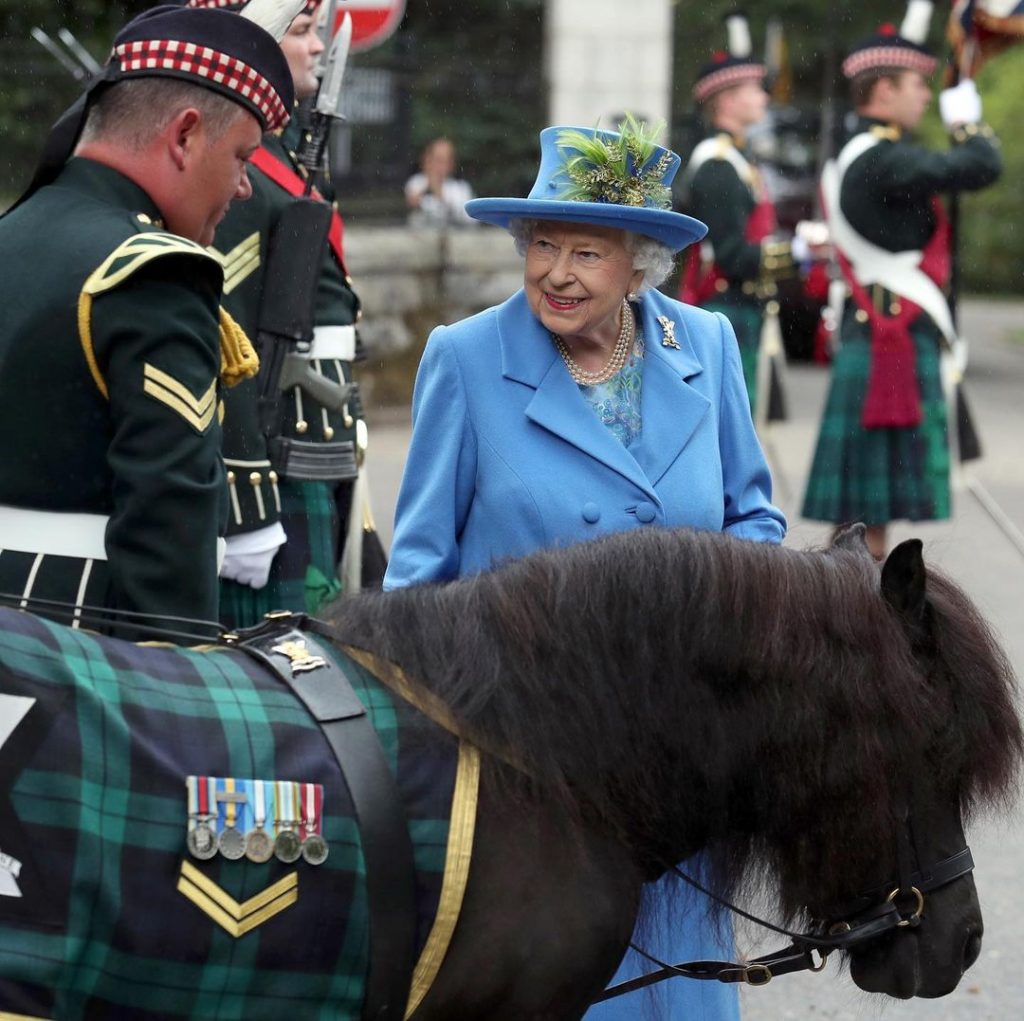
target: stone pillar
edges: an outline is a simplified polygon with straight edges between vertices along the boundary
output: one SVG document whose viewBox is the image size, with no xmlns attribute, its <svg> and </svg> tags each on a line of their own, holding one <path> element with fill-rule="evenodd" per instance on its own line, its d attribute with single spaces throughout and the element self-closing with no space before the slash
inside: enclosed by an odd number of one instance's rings
<svg viewBox="0 0 1024 1021">
<path fill-rule="evenodd" d="M 600 127 L 614 128 L 623 111 L 630 111 L 650 121 L 671 121 L 671 87 L 674 0 L 547 0 L 545 12 L 545 71 L 549 89 L 549 123 L 594 126 L 600 117 Z"/>
</svg>

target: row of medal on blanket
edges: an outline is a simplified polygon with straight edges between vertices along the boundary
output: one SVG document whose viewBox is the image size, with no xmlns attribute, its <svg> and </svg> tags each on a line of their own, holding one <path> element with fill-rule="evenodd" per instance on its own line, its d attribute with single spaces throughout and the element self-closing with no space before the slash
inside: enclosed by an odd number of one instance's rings
<svg viewBox="0 0 1024 1021">
<path fill-rule="evenodd" d="M 328 856 L 328 845 L 322 834 L 323 785 L 285 781 L 269 781 L 199 776 L 187 776 L 188 801 L 187 848 L 194 857 L 205 860 L 221 855 L 230 860 L 245 858 L 258 863 L 268 862 L 272 856 L 285 863 L 293 863 L 301 857 L 312 866 L 322 864 Z"/>
</svg>

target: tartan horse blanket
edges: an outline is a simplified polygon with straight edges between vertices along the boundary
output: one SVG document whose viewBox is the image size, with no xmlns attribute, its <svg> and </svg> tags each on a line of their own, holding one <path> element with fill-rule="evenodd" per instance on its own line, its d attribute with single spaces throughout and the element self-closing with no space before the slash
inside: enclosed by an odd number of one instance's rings
<svg viewBox="0 0 1024 1021">
<path fill-rule="evenodd" d="M 347 789 L 330 746 L 302 703 L 272 670 L 237 648 L 139 645 L 91 634 L 14 610 L 0 610 L 0 1018 L 89 1018 L 358 1019 L 369 961 L 364 857 Z M 446 861 L 461 860 L 467 873 L 475 812 L 476 780 L 464 781 L 464 747 L 393 694 L 353 658 L 333 646 L 328 652 L 341 665 L 368 712 L 398 784 L 412 840 L 416 865 L 419 959 L 408 1010 L 427 989 L 447 946 L 439 903 L 462 892 L 446 875 Z M 283 860 L 269 850 L 290 814 L 322 839 L 316 854 L 303 858 L 294 839 Z M 229 828 L 235 845 L 256 827 L 268 833 L 257 861 L 213 837 Z M 198 794 L 205 794 L 206 833 L 195 834 Z"/>
</svg>

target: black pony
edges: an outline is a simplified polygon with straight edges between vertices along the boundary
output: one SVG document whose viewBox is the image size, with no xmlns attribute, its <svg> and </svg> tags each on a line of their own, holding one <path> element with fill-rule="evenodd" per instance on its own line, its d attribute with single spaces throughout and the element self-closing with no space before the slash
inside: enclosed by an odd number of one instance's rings
<svg viewBox="0 0 1024 1021">
<path fill-rule="evenodd" d="M 449 1017 L 454 1002 L 461 1018 L 577 1017 L 610 976 L 631 934 L 641 883 L 702 848 L 710 854 L 720 894 L 773 890 L 785 919 L 806 922 L 897 876 L 897 835 L 912 801 L 919 855 L 933 864 L 964 847 L 960 819 L 980 804 L 1005 804 L 1014 783 L 1023 741 L 1012 699 L 1012 672 L 989 629 L 961 588 L 922 562 L 920 541 L 904 542 L 880 569 L 868 554 L 858 525 L 827 552 L 799 552 L 706 532 L 647 530 L 526 558 L 490 574 L 444 586 L 426 586 L 343 604 L 335 621 L 337 637 L 403 669 L 444 704 L 452 725 L 492 755 L 466 903 L 448 960 L 416 1020 Z M 901 997 L 948 994 L 979 954 L 983 926 L 970 876 L 930 896 L 922 922 L 854 952 L 851 975 L 862 988 Z M 572 820 L 582 838 L 566 841 L 566 820 Z"/>
<path fill-rule="evenodd" d="M 850 949 L 851 974 L 861 988 L 900 997 L 944 995 L 979 954 L 983 925 L 972 878 L 947 862 L 964 862 L 963 816 L 1010 798 L 1024 744 L 1014 705 L 1012 672 L 982 618 L 956 584 L 924 566 L 917 540 L 901 544 L 880 569 L 854 528 L 829 551 L 802 552 L 689 530 L 638 530 L 560 551 L 541 552 L 476 578 L 344 601 L 326 627 L 354 670 L 359 663 L 408 700 L 423 761 L 435 763 L 455 732 L 485 752 L 468 880 L 449 943 L 411 1021 L 577 1019 L 610 979 L 630 939 L 644 883 L 703 848 L 717 892 L 742 900 L 768 891 L 781 919 L 833 933 L 883 909 L 909 923 Z M 268 668 L 241 650 L 145 648 L 2 611 L 0 615 L 0 723 L 13 718 L 13 737 L 0 742 L 0 884 L 25 896 L 0 896 L 0 1010 L 55 1017 L 354 1017 L 361 991 L 342 1008 L 341 992 L 361 982 L 369 959 L 358 897 L 344 941 L 340 841 L 324 867 L 191 860 L 185 849 L 185 776 L 279 778 L 344 788 L 332 750 L 297 700 Z M 302 676 L 312 689 L 323 683 L 312 668 Z"/>
</svg>

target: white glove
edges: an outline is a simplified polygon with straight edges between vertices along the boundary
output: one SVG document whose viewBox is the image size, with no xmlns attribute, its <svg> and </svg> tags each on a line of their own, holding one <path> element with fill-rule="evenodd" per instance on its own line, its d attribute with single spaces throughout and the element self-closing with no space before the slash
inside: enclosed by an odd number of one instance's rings
<svg viewBox="0 0 1024 1021">
<path fill-rule="evenodd" d="M 225 554 L 220 569 L 220 577 L 257 589 L 263 588 L 267 583 L 272 562 L 278 550 L 287 539 L 282 526 L 279 522 L 254 531 L 227 537 Z"/>
<path fill-rule="evenodd" d="M 958 125 L 978 123 L 982 117 L 982 102 L 974 81 L 970 79 L 964 79 L 956 86 L 943 90 L 939 96 L 939 108 L 942 121 L 947 128 L 952 128 Z"/>
<path fill-rule="evenodd" d="M 826 222 L 803 220 L 797 223 L 790 245 L 794 261 L 801 264 L 822 256 L 822 247 L 829 243 L 829 232 Z"/>
</svg>

